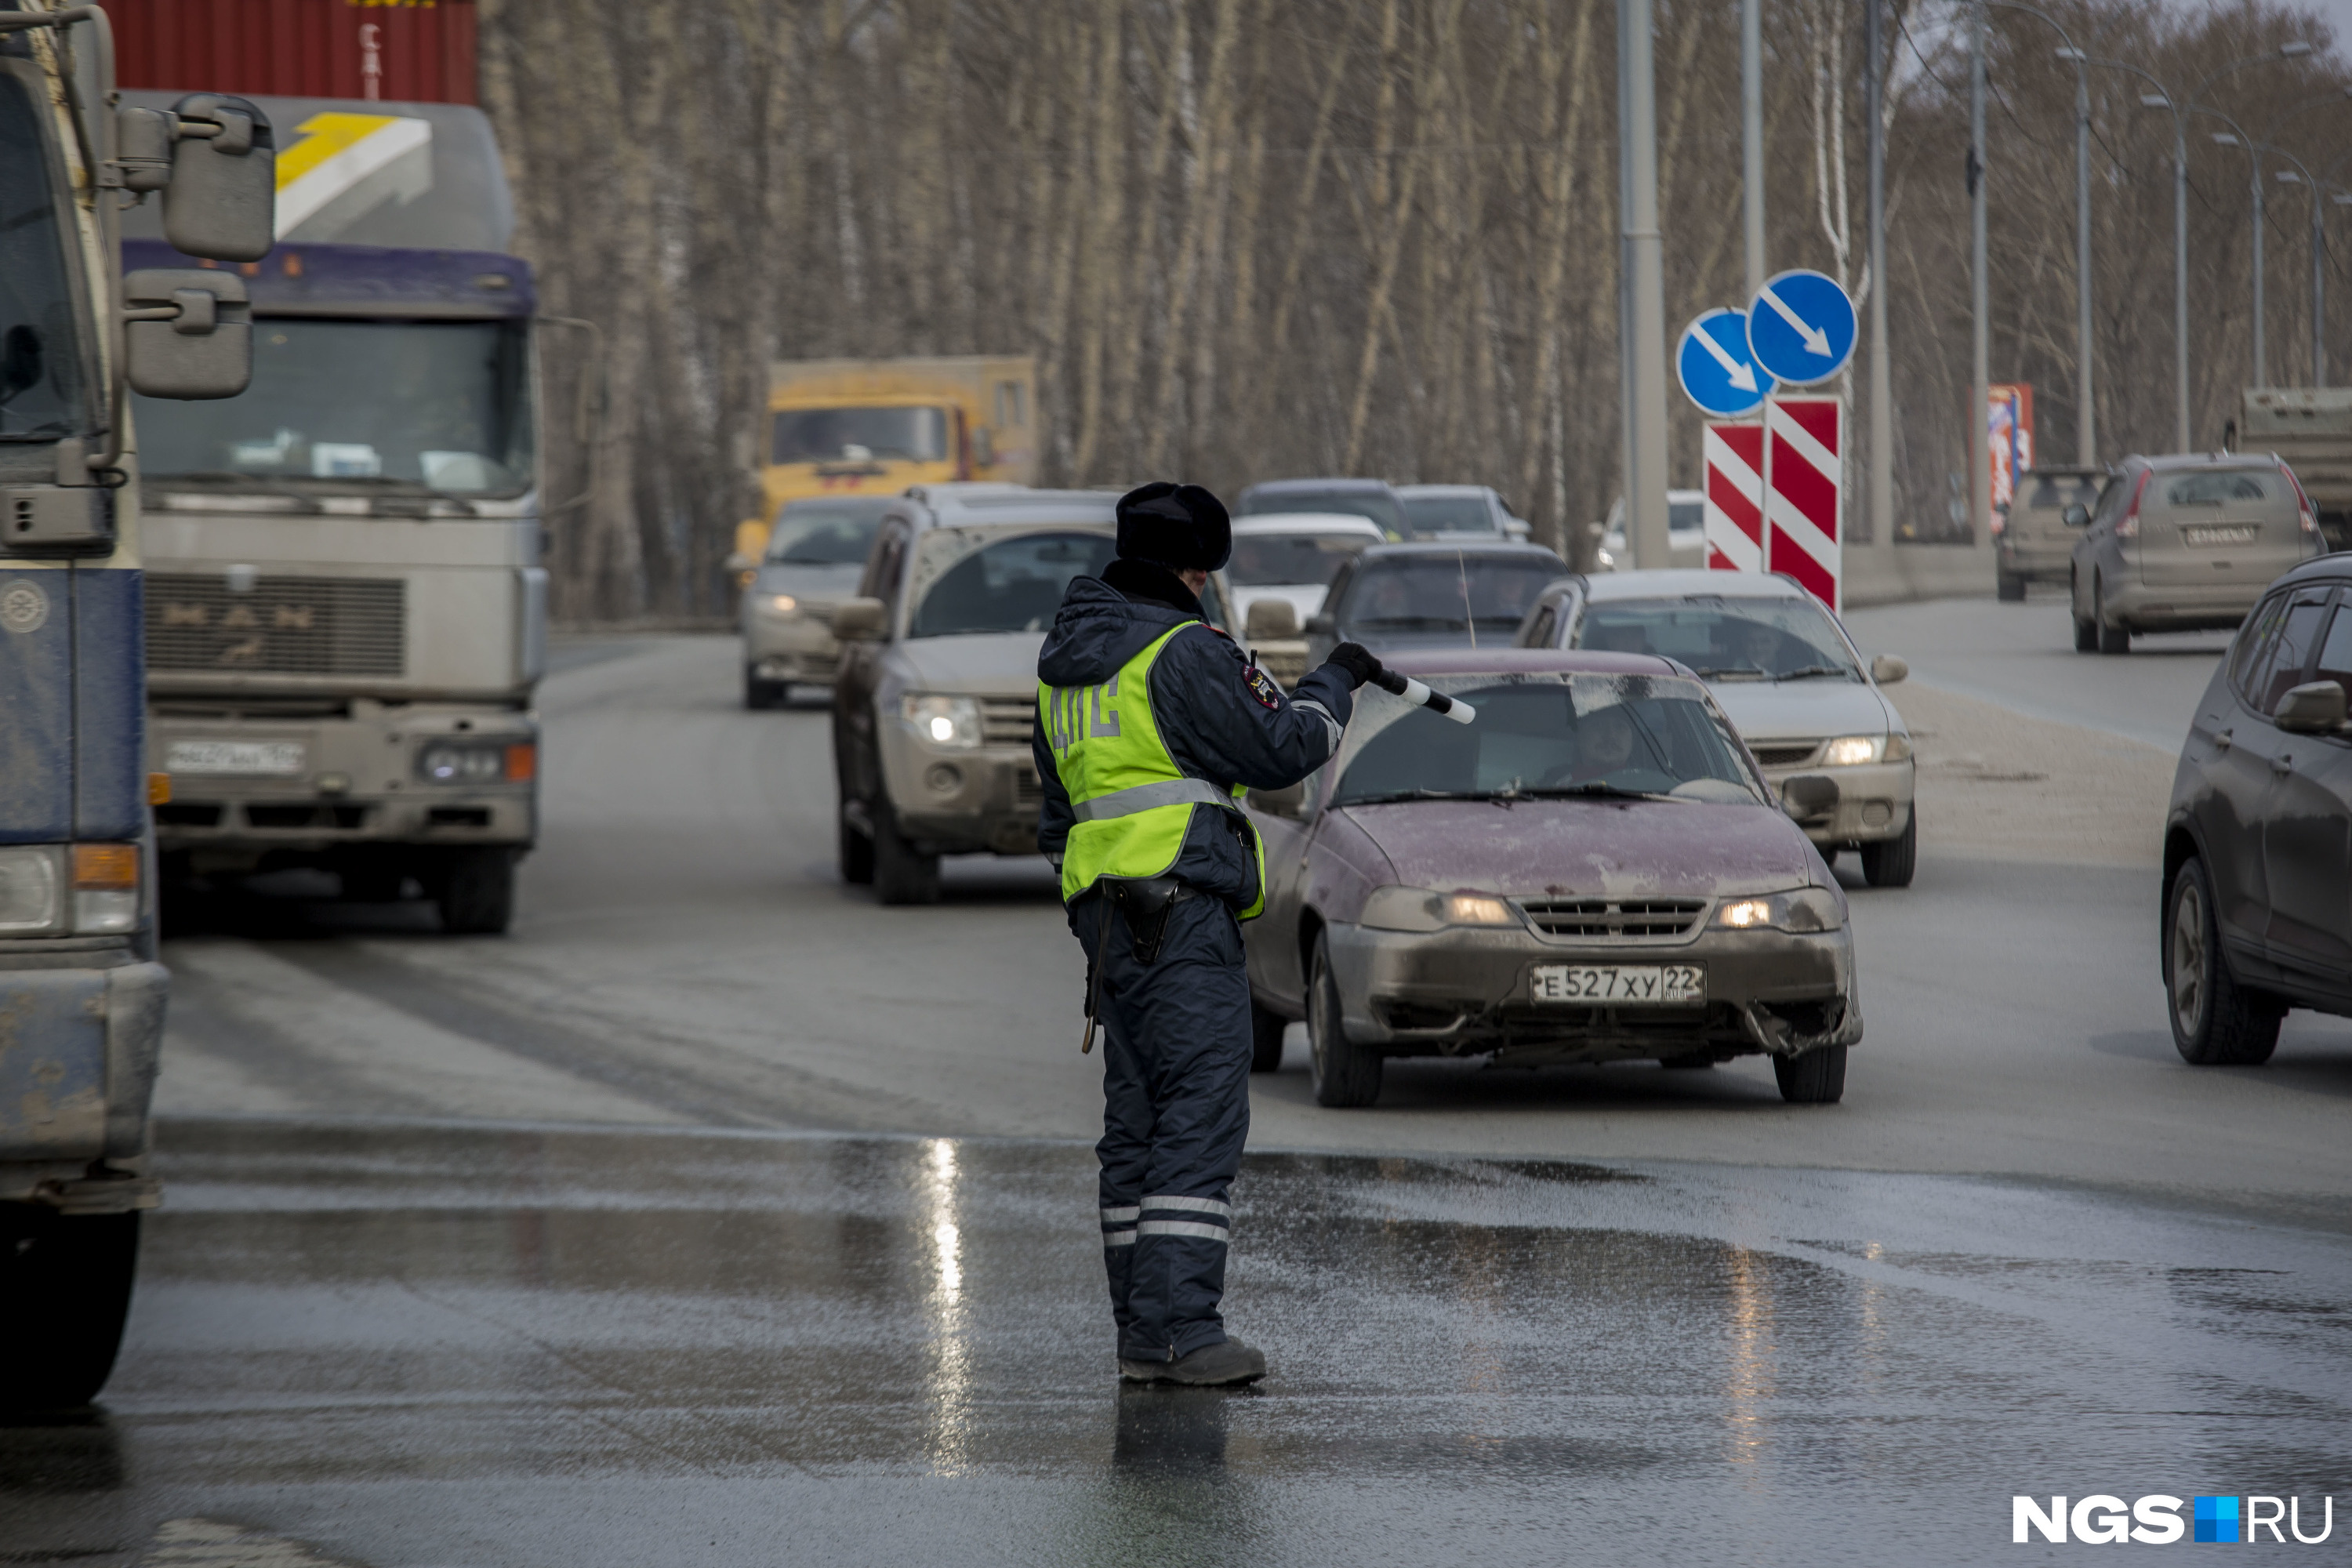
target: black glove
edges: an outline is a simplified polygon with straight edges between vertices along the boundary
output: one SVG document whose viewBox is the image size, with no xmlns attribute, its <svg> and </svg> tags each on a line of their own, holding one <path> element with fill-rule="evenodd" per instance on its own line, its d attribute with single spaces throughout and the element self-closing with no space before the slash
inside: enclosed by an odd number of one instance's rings
<svg viewBox="0 0 2352 1568">
<path fill-rule="evenodd" d="M 1339 644 L 1332 649 L 1326 662 L 1345 671 L 1349 678 L 1351 690 L 1375 679 L 1383 672 L 1383 667 L 1378 658 L 1359 643 L 1349 641 Z"/>
</svg>

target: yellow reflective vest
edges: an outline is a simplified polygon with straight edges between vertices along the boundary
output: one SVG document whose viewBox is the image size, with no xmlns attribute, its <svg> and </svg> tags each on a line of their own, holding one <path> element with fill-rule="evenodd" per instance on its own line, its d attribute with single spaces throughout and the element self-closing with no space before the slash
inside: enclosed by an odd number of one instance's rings
<svg viewBox="0 0 2352 1568">
<path fill-rule="evenodd" d="M 1181 625 L 1145 646 L 1104 683 L 1060 688 L 1039 682 L 1039 721 L 1075 814 L 1061 867 L 1061 895 L 1067 904 L 1102 878 L 1138 879 L 1165 875 L 1181 852 L 1195 810 L 1205 807 L 1240 815 L 1241 784 L 1228 790 L 1182 773 L 1161 737 L 1150 701 L 1150 670 Z M 1255 857 L 1257 896 L 1238 918 L 1254 919 L 1264 908 L 1265 879 L 1263 843 L 1244 817 L 1239 821 Z"/>
</svg>

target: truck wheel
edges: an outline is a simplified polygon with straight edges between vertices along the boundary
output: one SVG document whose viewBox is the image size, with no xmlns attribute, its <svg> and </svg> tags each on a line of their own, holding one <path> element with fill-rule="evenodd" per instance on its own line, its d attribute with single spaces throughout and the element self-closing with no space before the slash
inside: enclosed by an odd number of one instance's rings
<svg viewBox="0 0 2352 1568">
<path fill-rule="evenodd" d="M 875 856 L 873 841 L 851 824 L 845 814 L 837 814 L 837 856 L 839 873 L 845 883 L 852 885 L 871 885 L 875 879 Z"/>
<path fill-rule="evenodd" d="M 900 835 L 893 810 L 886 800 L 875 804 L 873 816 L 876 830 L 872 842 L 873 881 L 879 901 L 886 905 L 936 904 L 940 899 L 940 857 L 920 853 Z"/>
<path fill-rule="evenodd" d="M 1784 1101 L 1794 1104 L 1832 1104 L 1842 1099 L 1848 1047 L 1839 1046 L 1818 1048 L 1795 1058 L 1775 1056 L 1772 1059 L 1776 1079 Z"/>
<path fill-rule="evenodd" d="M 1384 1059 L 1376 1052 L 1348 1039 L 1338 984 L 1328 957 L 1327 935 L 1318 932 L 1313 954 L 1308 1001 L 1308 1027 L 1312 1089 L 1317 1103 L 1332 1108 L 1356 1108 L 1372 1106 L 1381 1093 Z"/>
<path fill-rule="evenodd" d="M 499 934 L 508 931 L 513 912 L 516 858 L 514 852 L 503 847 L 453 851 L 430 890 L 440 913 L 443 931 L 449 934 Z"/>
<path fill-rule="evenodd" d="M 2127 654 L 2130 650 L 2130 631 L 2120 624 L 2110 626 L 2105 605 L 2103 583 L 2095 577 L 2093 605 L 2094 621 L 2096 628 L 2098 652 L 2104 655 Z"/>
<path fill-rule="evenodd" d="M 2185 1060 L 2195 1065 L 2258 1065 L 2268 1060 L 2274 1050 L 2284 1010 L 2281 1005 L 2238 984 L 2230 973 L 2221 948 L 2210 883 L 2199 858 L 2191 858 L 2179 868 L 2168 892 L 2162 957 L 2170 1022 L 2177 1049 Z"/>
<path fill-rule="evenodd" d="M 139 1232 L 139 1215 L 66 1215 L 41 1205 L 0 1203 L 0 1342 L 13 1348 L 0 1359 L 0 1411 L 66 1410 L 89 1405 L 114 1366 L 133 1286 Z"/>
<path fill-rule="evenodd" d="M 1284 1039 L 1289 1020 L 1261 1006 L 1253 999 L 1251 1004 L 1252 1046 L 1251 1072 L 1266 1073 L 1280 1070 L 1284 1053 Z"/>
<path fill-rule="evenodd" d="M 2004 602 L 2019 602 L 2025 599 L 2027 584 L 2023 577 L 2015 574 L 2000 573 L 1997 574 L 1997 598 Z"/>
<path fill-rule="evenodd" d="M 1916 869 L 1917 808 L 1915 802 L 1905 831 L 1895 838 L 1865 843 L 1861 846 L 1861 858 L 1865 879 L 1872 887 L 1906 887 L 1912 884 Z"/>
</svg>

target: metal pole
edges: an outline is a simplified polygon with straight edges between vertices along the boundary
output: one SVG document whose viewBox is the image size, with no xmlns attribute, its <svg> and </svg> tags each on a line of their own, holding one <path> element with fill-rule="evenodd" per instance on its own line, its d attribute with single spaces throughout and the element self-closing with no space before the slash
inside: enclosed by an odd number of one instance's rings
<svg viewBox="0 0 2352 1568">
<path fill-rule="evenodd" d="M 1633 427 L 1629 446 L 1633 459 L 1628 486 L 1628 539 L 1638 568 L 1663 568 L 1671 564 L 1667 486 L 1667 401 L 1662 249 L 1658 211 L 1652 0 L 1619 0 L 1619 23 L 1629 92 L 1621 104 L 1621 132 L 1629 152 L 1625 163 L 1630 186 L 1623 212 L 1630 278 L 1631 338 L 1624 373 L 1632 383 Z"/>
<path fill-rule="evenodd" d="M 2087 61 L 2078 57 L 2075 62 L 2078 77 L 2076 159 L 2077 169 L 2078 375 L 2077 465 L 2085 468 L 2096 466 L 2095 397 L 2091 183 L 2090 169 L 2091 115 Z"/>
<path fill-rule="evenodd" d="M 1868 123 L 1868 233 L 1871 292 L 1868 303 L 1871 339 L 1868 370 L 1868 521 L 1872 543 L 1889 546 L 1895 538 L 1890 358 L 1886 322 L 1887 280 L 1885 253 L 1884 97 L 1884 0 L 1866 0 L 1865 41 L 1867 58 L 1865 95 Z"/>
<path fill-rule="evenodd" d="M 1765 190 L 1760 45 L 1762 0 L 1741 0 L 1741 69 L 1746 287 L 1745 304 L 1754 301 L 1766 279 Z"/>
<path fill-rule="evenodd" d="M 2175 164 L 2176 336 L 2177 418 L 2176 450 L 2182 452 L 2191 449 L 2188 283 L 2186 154 L 2184 114 L 2177 100 L 2172 106 L 2176 127 Z"/>
<path fill-rule="evenodd" d="M 2324 256 L 2325 247 L 2322 206 L 2324 196 L 2317 181 L 2309 183 L 2312 205 L 2311 245 L 2312 328 L 2311 336 L 2312 384 L 2315 388 L 2326 386 Z"/>
<path fill-rule="evenodd" d="M 1617 40 L 1617 96 L 1621 122 L 1619 141 L 1619 227 L 1618 329 L 1620 355 L 1621 483 L 1622 524 L 1625 534 L 1626 563 L 1632 563 L 1635 543 L 1633 501 L 1637 466 L 1635 447 L 1638 423 L 1636 384 L 1633 369 L 1633 250 L 1627 234 L 1633 200 L 1632 139 L 1623 132 L 1625 107 L 1631 99 L 1629 36 L 1621 14 Z"/>
<path fill-rule="evenodd" d="M 2266 367 L 2266 325 L 2264 294 L 2264 195 L 2259 150 L 2249 144 L 2248 150 L 2252 165 L 2252 275 L 2253 383 L 2258 388 L 2270 386 Z"/>
<path fill-rule="evenodd" d="M 1988 413 L 1990 393 L 1989 297 L 1987 268 L 1987 217 L 1985 183 L 1986 10 L 1983 0 L 1973 0 L 1970 8 L 1970 145 L 1968 167 L 1971 205 L 1972 380 L 1969 426 L 1970 519 L 1969 540 L 1972 543 L 1986 538 L 1991 510 Z"/>
</svg>

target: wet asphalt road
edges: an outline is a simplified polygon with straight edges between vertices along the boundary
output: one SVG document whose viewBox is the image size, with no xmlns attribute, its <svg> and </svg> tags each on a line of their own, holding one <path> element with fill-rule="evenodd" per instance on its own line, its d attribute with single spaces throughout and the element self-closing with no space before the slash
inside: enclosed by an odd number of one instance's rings
<svg viewBox="0 0 2352 1568">
<path fill-rule="evenodd" d="M 491 1564 L 845 1562 L 1967 1562 L 2055 1554 L 2009 1544 L 2011 1493 L 2330 1493 L 2352 1515 L 2351 1024 L 2297 1016 L 2268 1068 L 2195 1071 L 2171 1053 L 2154 979 L 2152 868 L 2021 860 L 1997 841 L 1927 840 L 1915 889 L 1853 893 L 1869 1028 L 1840 1108 L 1785 1108 L 1754 1062 L 1694 1075 L 1638 1067 L 1508 1074 L 1412 1063 L 1369 1113 L 1314 1108 L 1300 1058 L 1254 1084 L 1254 1152 L 1239 1188 L 1232 1320 L 1275 1363 L 1261 1390 L 1229 1395 L 1117 1388 L 1091 1214 L 1095 1068 L 1074 1054 L 1078 964 L 1040 865 L 952 864 L 942 907 L 887 911 L 834 879 L 824 714 L 741 714 L 724 640 L 573 644 L 547 688 L 547 830 L 510 939 L 445 942 L 416 907 L 352 910 L 283 897 L 201 908 L 166 951 L 178 976 L 160 1107 L 167 1207 L 152 1217 L 126 1356 L 96 1416 L 0 1430 L 0 1563 Z M 2201 689 L 2211 651 L 2137 662 L 2041 657 L 2042 604 L 1880 610 L 1858 637 L 1911 657 L 1922 681 L 2147 738 Z"/>
<path fill-rule="evenodd" d="M 113 1563 L 204 1526 L 242 1526 L 336 1561 L 386 1564 L 1074 1563 L 1962 1563 L 2006 1556 L 2012 1491 L 2344 1494 L 2352 1411 L 2352 1255 L 2336 1238 L 2090 1194 L 1960 1178 L 1697 1167 L 1254 1154 L 1239 1187 L 1234 1327 L 1271 1349 L 1275 1375 L 1248 1393 L 1121 1388 L 1112 1375 L 1096 1248 L 1072 1216 L 1091 1203 L 1089 1153 L 1063 1143 L 695 1131 L 183 1122 L 172 1132 L 173 1205 L 153 1223 L 132 1344 L 100 1416 L 68 1427 L 0 1430 L 9 1563 Z"/>
</svg>

